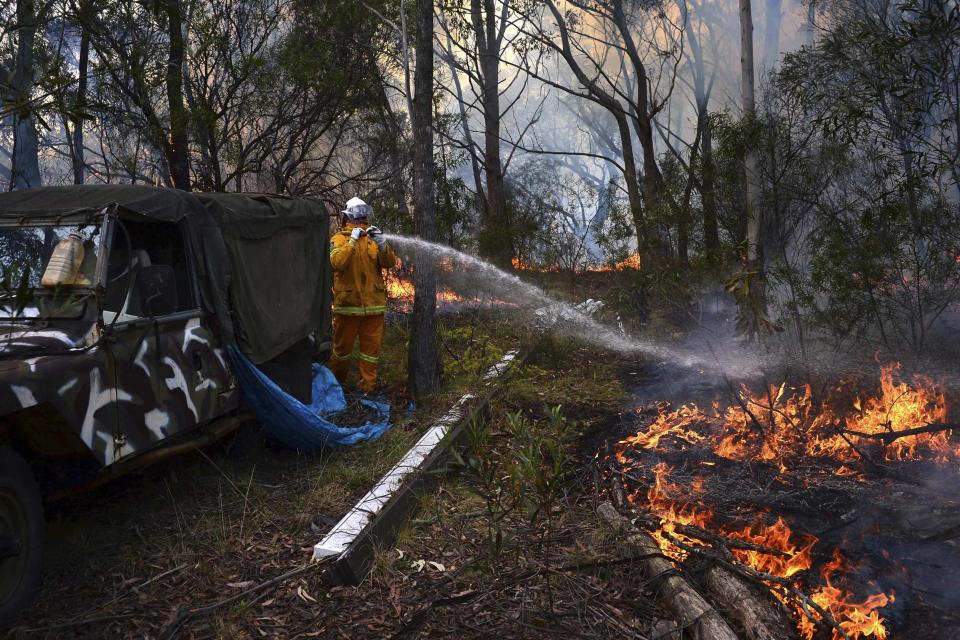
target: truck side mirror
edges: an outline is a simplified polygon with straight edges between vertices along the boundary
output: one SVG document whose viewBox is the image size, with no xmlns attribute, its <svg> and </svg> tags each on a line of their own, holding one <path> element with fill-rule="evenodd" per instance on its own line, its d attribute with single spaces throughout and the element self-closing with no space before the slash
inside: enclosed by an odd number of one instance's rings
<svg viewBox="0 0 960 640">
<path fill-rule="evenodd" d="M 134 291 L 128 305 L 127 313 L 142 317 L 151 317 L 167 315 L 177 312 L 178 306 L 178 300 L 175 273 L 173 267 L 166 265 L 143 266 L 137 271 Z"/>
</svg>

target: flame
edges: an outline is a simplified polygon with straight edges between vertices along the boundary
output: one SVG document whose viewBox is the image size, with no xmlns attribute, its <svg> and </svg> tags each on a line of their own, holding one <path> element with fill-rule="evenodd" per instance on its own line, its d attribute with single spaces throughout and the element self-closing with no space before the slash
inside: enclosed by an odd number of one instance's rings
<svg viewBox="0 0 960 640">
<path fill-rule="evenodd" d="M 928 424 L 945 422 L 948 414 L 944 390 L 926 376 L 915 376 L 914 387 L 894 379 L 901 366 L 897 363 L 881 369 L 881 395 L 856 403 L 859 412 L 846 417 L 845 421 L 847 430 L 870 434 L 878 434 L 918 427 Z M 940 431 L 901 438 L 892 442 L 885 450 L 886 460 L 918 459 L 928 452 L 938 463 L 958 458 L 960 448 L 950 443 L 951 431 Z"/>
<path fill-rule="evenodd" d="M 797 535 L 781 517 L 769 525 L 763 516 L 758 516 L 751 524 L 742 527 L 728 526 L 712 527 L 723 537 L 756 545 L 757 549 L 731 549 L 732 553 L 737 560 L 757 571 L 780 578 L 795 578 L 813 566 L 812 551 L 818 540 L 814 535 Z M 673 541 L 688 545 L 698 544 L 693 537 L 683 534 L 685 525 L 709 530 L 715 515 L 710 508 L 681 498 L 703 492 L 703 478 L 697 478 L 686 488 L 669 480 L 673 469 L 663 461 L 653 467 L 653 482 L 647 493 L 646 508 L 659 519 L 660 528 L 651 533 L 666 556 L 681 562 L 687 553 Z M 851 640 L 870 637 L 882 640 L 888 637 L 880 609 L 894 602 L 894 593 L 875 593 L 858 602 L 854 592 L 834 585 L 852 570 L 838 549 L 831 560 L 820 569 L 820 584 L 808 597 L 830 615 Z M 771 593 L 795 612 L 797 627 L 803 640 L 813 640 L 818 627 L 776 583 L 771 583 Z M 832 640 L 842 640 L 842 635 L 833 629 Z M 631 495 L 630 502 L 637 503 L 636 495 Z M 819 618 L 819 614 L 810 609 L 810 614 Z"/>
<path fill-rule="evenodd" d="M 411 311 L 415 294 L 415 288 L 411 280 L 391 269 L 387 273 L 385 284 L 388 301 L 398 312 L 407 313 Z M 437 295 L 437 303 L 456 303 L 465 301 L 462 297 L 450 290 L 438 290 Z M 439 265 L 442 270 L 443 265 Z"/>
<path fill-rule="evenodd" d="M 408 300 L 412 302 L 415 292 L 414 286 L 410 280 L 397 276 L 389 277 L 385 278 L 386 292 L 389 299 L 394 300 Z"/>
<path fill-rule="evenodd" d="M 767 525 L 759 518 L 743 529 L 725 532 L 728 537 L 778 550 L 785 555 L 773 554 L 755 550 L 733 549 L 731 553 L 742 562 L 759 571 L 780 577 L 788 578 L 808 569 L 812 566 L 811 552 L 818 539 L 813 536 L 795 536 L 789 526 L 780 517 L 773 525 Z"/>
<path fill-rule="evenodd" d="M 841 400 L 836 398 L 815 402 L 809 384 L 789 393 L 786 384 L 772 385 L 763 393 L 755 393 L 745 386 L 739 390 L 739 401 L 722 411 L 714 405 L 715 416 L 709 415 L 695 405 L 685 405 L 673 411 L 663 404 L 658 406 L 658 416 L 647 429 L 625 439 L 621 444 L 625 447 L 655 448 L 663 438 L 670 436 L 690 444 L 708 440 L 716 455 L 731 460 L 773 462 L 786 471 L 791 463 L 805 457 L 826 458 L 845 463 L 859 460 L 862 448 L 878 447 L 882 440 L 870 437 L 945 422 L 949 414 L 944 389 L 925 376 L 916 376 L 911 384 L 897 379 L 901 365 L 895 363 L 881 367 L 879 394 L 865 398 L 856 397 L 853 412 L 847 413 L 838 408 Z M 960 445 L 951 441 L 952 430 L 944 430 L 901 437 L 888 443 L 883 452 L 884 457 L 891 461 L 927 459 L 942 463 L 960 459 Z M 835 390 L 835 395 L 849 394 L 853 384 L 845 384 Z M 850 469 L 841 465 L 836 475 L 855 475 Z"/>
<path fill-rule="evenodd" d="M 820 574 L 822 586 L 810 596 L 812 601 L 828 612 L 850 638 L 873 637 L 882 640 L 888 637 L 888 631 L 878 610 L 895 602 L 895 593 L 877 593 L 869 596 L 860 603 L 854 602 L 850 593 L 845 589 L 833 585 L 839 580 L 843 580 L 841 576 L 850 572 L 851 566 L 838 549 L 834 551 L 832 559 L 822 567 Z M 804 640 L 813 640 L 817 628 L 810 619 L 801 616 L 797 627 Z M 840 634 L 834 632 L 834 638 L 839 638 Z"/>
<path fill-rule="evenodd" d="M 588 266 L 586 270 L 592 272 L 616 272 L 632 270 L 640 270 L 642 266 L 641 262 L 641 258 L 638 252 L 612 265 L 594 265 Z"/>
<path fill-rule="evenodd" d="M 589 265 L 584 268 L 579 269 L 580 272 L 617 272 L 641 269 L 641 259 L 639 253 L 635 253 L 625 259 L 613 264 L 599 265 Z M 541 273 L 554 273 L 562 271 L 558 265 L 544 266 L 516 257 L 514 257 L 510 260 L 515 271 L 525 271 Z"/>
<path fill-rule="evenodd" d="M 691 539 L 675 530 L 679 524 L 705 528 L 711 521 L 714 513 L 709 509 L 696 506 L 688 502 L 681 502 L 678 498 L 684 494 L 684 488 L 667 480 L 672 470 L 666 463 L 660 462 L 653 468 L 654 482 L 647 494 L 647 508 L 659 518 L 661 529 L 651 533 L 666 555 L 676 560 L 682 560 L 686 555 L 684 551 L 672 543 L 668 536 L 671 535 L 688 543 Z"/>
<path fill-rule="evenodd" d="M 514 257 L 511 259 L 511 263 L 515 271 L 524 271 L 540 273 L 550 273 L 559 272 L 560 270 L 559 266 L 544 266 L 528 261 L 522 259 L 518 257 Z"/>
<path fill-rule="evenodd" d="M 690 444 L 696 444 L 704 440 L 704 436 L 689 427 L 703 421 L 707 418 L 700 409 L 694 405 L 685 405 L 673 412 L 665 412 L 666 404 L 660 404 L 658 416 L 645 432 L 640 432 L 623 440 L 620 444 L 625 446 L 618 449 L 618 462 L 625 464 L 628 460 L 621 454 L 626 448 L 634 446 L 647 449 L 652 449 L 657 447 L 661 439 L 667 436 L 672 436 Z"/>
<path fill-rule="evenodd" d="M 657 406 L 658 416 L 643 430 L 618 442 L 614 455 L 622 466 L 637 468 L 630 450 L 669 448 L 682 451 L 693 446 L 708 446 L 716 456 L 734 461 L 761 461 L 773 464 L 784 474 L 795 463 L 815 457 L 838 465 L 832 474 L 860 479 L 864 477 L 848 465 L 860 458 L 862 448 L 882 447 L 885 459 L 895 461 L 928 459 L 939 463 L 960 460 L 960 446 L 951 441 L 951 430 L 915 434 L 885 443 L 870 436 L 947 422 L 948 410 L 944 389 L 925 376 L 915 376 L 909 383 L 901 378 L 899 363 L 880 366 L 879 388 L 871 395 L 858 394 L 853 382 L 843 382 L 825 399 L 816 401 L 809 385 L 796 388 L 773 384 L 760 394 L 742 386 L 737 402 L 723 409 L 715 403 L 709 413 L 692 404 L 673 409 L 665 402 Z M 749 524 L 714 524 L 714 511 L 695 497 L 704 492 L 705 476 L 694 476 L 687 484 L 672 481 L 673 469 L 662 461 L 652 468 L 653 480 L 643 501 L 635 493 L 629 501 L 656 516 L 661 528 L 652 534 L 667 556 L 680 561 L 687 555 L 680 545 L 703 545 L 685 526 L 696 526 L 757 548 L 731 548 L 734 557 L 754 570 L 796 582 L 813 566 L 812 551 L 818 540 L 815 536 L 795 533 L 781 517 L 771 524 L 762 513 Z M 895 601 L 895 597 L 872 584 L 855 589 L 848 584 L 853 568 L 837 549 L 819 572 L 819 580 L 808 598 L 828 613 L 850 639 L 889 637 L 880 610 Z M 795 612 L 798 630 L 804 640 L 813 640 L 822 620 L 813 608 L 803 607 L 774 581 L 770 583 L 772 593 Z M 853 395 L 852 411 L 842 409 Z M 832 639 L 839 640 L 843 635 L 834 628 Z M 714 462 L 703 461 L 708 469 Z"/>
</svg>

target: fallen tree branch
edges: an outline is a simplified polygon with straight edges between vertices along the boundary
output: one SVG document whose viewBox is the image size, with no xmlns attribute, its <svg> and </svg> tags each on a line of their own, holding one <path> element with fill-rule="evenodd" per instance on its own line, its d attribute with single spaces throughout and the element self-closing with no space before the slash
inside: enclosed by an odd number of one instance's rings
<svg viewBox="0 0 960 640">
<path fill-rule="evenodd" d="M 711 596 L 714 604 L 732 620 L 738 632 L 742 632 L 746 640 L 793 640 L 798 637 L 792 620 L 786 608 L 770 594 L 768 588 L 758 589 L 753 586 L 753 582 L 722 566 L 714 564 L 705 569 L 699 581 Z"/>
<path fill-rule="evenodd" d="M 727 558 L 704 548 L 685 544 L 667 531 L 662 531 L 665 537 L 678 547 L 690 553 L 696 554 L 714 561 L 728 569 L 760 583 L 773 583 L 780 587 L 799 602 L 802 611 L 813 623 L 825 622 L 845 640 L 852 640 L 849 636 L 836 621 L 830 613 L 793 585 L 793 580 L 757 570 L 736 560 L 731 555 Z M 818 620 L 810 613 L 809 609 L 813 609 L 822 619 Z"/>
<path fill-rule="evenodd" d="M 791 554 L 784 551 L 763 545 L 729 538 L 718 534 L 713 533 L 694 525 L 674 524 L 674 530 L 686 536 L 695 538 L 730 548 L 734 548 L 743 550 L 756 551 L 761 553 L 783 557 L 791 557 Z"/>
<path fill-rule="evenodd" d="M 698 640 L 736 640 L 737 636 L 720 614 L 695 591 L 682 576 L 671 561 L 662 555 L 662 551 L 654 539 L 647 533 L 638 529 L 626 518 L 619 514 L 610 503 L 603 503 L 598 509 L 599 515 L 611 526 L 628 534 L 627 542 L 637 547 L 651 557 L 640 564 L 641 571 L 646 577 L 655 576 L 663 589 L 662 603 L 673 615 L 681 628 L 689 630 L 689 637 Z"/>
<path fill-rule="evenodd" d="M 954 423 L 932 423 L 925 426 L 896 431 L 891 431 L 880 433 L 868 433 L 846 429 L 843 432 L 857 437 L 880 440 L 886 446 L 900 438 L 930 433 L 960 429 L 960 424 Z"/>
</svg>

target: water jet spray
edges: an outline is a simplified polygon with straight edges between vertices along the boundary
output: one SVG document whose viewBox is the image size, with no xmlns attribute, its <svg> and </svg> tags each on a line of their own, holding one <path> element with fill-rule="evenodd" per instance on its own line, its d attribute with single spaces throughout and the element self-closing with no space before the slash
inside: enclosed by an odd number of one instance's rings
<svg viewBox="0 0 960 640">
<path fill-rule="evenodd" d="M 461 295 L 489 294 L 494 299 L 508 301 L 512 307 L 523 311 L 533 319 L 534 311 L 546 308 L 551 310 L 551 314 L 561 319 L 552 330 L 623 354 L 642 354 L 696 369 L 735 373 L 739 376 L 760 371 L 760 360 L 753 354 L 736 353 L 725 359 L 713 348 L 707 350 L 711 357 L 677 347 L 660 344 L 650 340 L 631 337 L 594 319 L 575 306 L 552 297 L 540 288 L 477 257 L 438 243 L 390 233 L 382 234 L 392 245 L 413 258 L 413 262 L 431 261 L 437 267 L 447 285 Z"/>
</svg>

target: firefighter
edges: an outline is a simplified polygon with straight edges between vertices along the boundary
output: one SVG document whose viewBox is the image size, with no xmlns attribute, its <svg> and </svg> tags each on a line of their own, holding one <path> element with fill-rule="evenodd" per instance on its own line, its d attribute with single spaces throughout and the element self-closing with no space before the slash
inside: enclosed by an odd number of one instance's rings
<svg viewBox="0 0 960 640">
<path fill-rule="evenodd" d="M 386 289 L 382 271 L 396 266 L 397 257 L 378 228 L 370 226 L 373 218 L 372 208 L 361 199 L 356 197 L 349 200 L 339 218 L 341 230 L 332 237 L 330 259 L 334 271 L 333 344 L 330 368 L 341 384 L 345 383 L 353 355 L 355 341 L 359 338 L 358 366 L 361 379 L 357 387 L 364 393 L 372 393 L 376 384 L 378 363 L 384 329 L 384 315 L 386 311 Z"/>
</svg>

